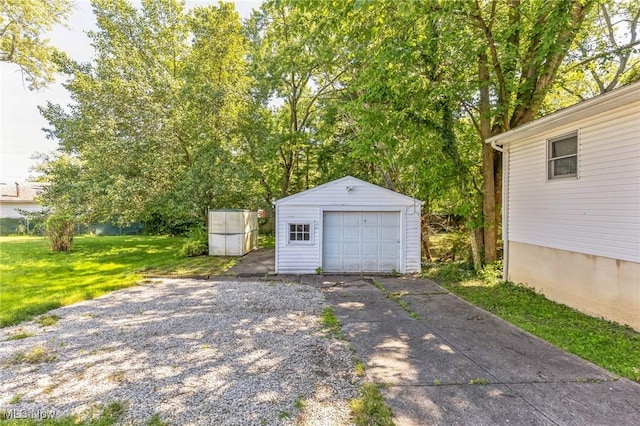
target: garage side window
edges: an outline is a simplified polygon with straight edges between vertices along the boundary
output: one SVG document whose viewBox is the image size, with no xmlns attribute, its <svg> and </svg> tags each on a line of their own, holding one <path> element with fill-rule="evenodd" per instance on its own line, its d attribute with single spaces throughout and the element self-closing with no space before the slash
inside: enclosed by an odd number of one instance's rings
<svg viewBox="0 0 640 426">
<path fill-rule="evenodd" d="M 577 177 L 578 161 L 577 149 L 578 145 L 578 132 L 573 133 L 557 138 L 548 140 L 548 148 L 547 146 L 548 158 L 547 164 L 548 170 L 548 180 L 562 178 L 573 177 Z"/>
<path fill-rule="evenodd" d="M 311 224 L 305 223 L 307 224 L 301 224 L 289 223 L 289 242 L 311 242 Z"/>
</svg>

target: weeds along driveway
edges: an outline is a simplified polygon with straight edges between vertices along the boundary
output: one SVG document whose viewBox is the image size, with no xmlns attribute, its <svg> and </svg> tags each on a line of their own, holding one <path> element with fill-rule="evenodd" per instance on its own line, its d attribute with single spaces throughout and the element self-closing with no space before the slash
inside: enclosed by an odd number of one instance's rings
<svg viewBox="0 0 640 426">
<path fill-rule="evenodd" d="M 112 402 L 121 403 L 125 409 L 123 423 L 143 424 L 155 415 L 171 424 L 332 424 L 349 424 L 349 399 L 357 397 L 358 387 L 354 373 L 354 359 L 346 343 L 326 337 L 320 330 L 319 316 L 326 305 L 319 290 L 307 285 L 257 282 L 182 280 L 161 280 L 156 283 L 120 290 L 97 299 L 51 311 L 49 315 L 60 316 L 55 324 L 43 327 L 35 321 L 3 329 L 0 345 L 0 412 L 53 413 L 59 416 L 85 414 L 93 407 L 103 407 Z M 30 337 L 13 340 L 6 339 L 25 335 Z"/>
</svg>

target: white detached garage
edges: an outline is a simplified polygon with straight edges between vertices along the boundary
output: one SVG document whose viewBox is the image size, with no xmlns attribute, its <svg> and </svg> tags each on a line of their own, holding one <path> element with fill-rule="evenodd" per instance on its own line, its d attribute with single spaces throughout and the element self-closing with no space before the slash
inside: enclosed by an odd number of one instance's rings
<svg viewBox="0 0 640 426">
<path fill-rule="evenodd" d="M 327 273 L 388 272 L 410 273 L 419 272 L 421 264 L 420 242 L 421 222 L 421 201 L 355 178 L 348 176 L 276 201 L 276 248 L 275 271 L 279 274 L 289 273 L 302 274 L 317 273 L 320 269 Z"/>
</svg>

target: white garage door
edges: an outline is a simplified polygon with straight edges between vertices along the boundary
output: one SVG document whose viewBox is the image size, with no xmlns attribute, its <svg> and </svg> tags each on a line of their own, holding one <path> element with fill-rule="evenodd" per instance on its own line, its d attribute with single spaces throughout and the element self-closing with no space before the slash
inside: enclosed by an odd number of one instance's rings
<svg viewBox="0 0 640 426">
<path fill-rule="evenodd" d="M 324 212 L 323 221 L 323 271 L 328 272 L 383 272 L 400 271 L 400 219 L 399 212 Z"/>
</svg>

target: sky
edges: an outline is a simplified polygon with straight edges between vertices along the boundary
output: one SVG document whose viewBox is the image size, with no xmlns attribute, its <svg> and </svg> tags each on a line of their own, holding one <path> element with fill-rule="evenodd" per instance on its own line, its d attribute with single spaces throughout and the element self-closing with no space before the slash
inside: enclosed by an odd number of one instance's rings
<svg viewBox="0 0 640 426">
<path fill-rule="evenodd" d="M 47 101 L 67 106 L 71 100 L 66 90 L 61 86 L 62 78 L 46 89 L 31 92 L 23 81 L 18 66 L 0 61 L 0 181 L 4 182 L 25 181 L 34 174 L 30 169 L 38 162 L 32 158 L 37 153 L 49 153 L 55 151 L 58 142 L 46 139 L 43 129 L 47 127 L 49 123 L 39 114 L 38 105 L 46 105 Z M 93 53 L 86 31 L 95 29 L 95 21 L 89 0 L 76 0 L 74 10 L 67 23 L 68 28 L 58 27 L 47 36 L 55 46 L 64 51 L 76 61 L 87 62 L 91 60 Z M 248 18 L 252 10 L 260 6 L 262 0 L 235 0 L 236 7 L 242 18 Z M 217 4 L 217 1 L 200 1 L 186 1 L 188 7 L 198 4 Z"/>
</svg>

